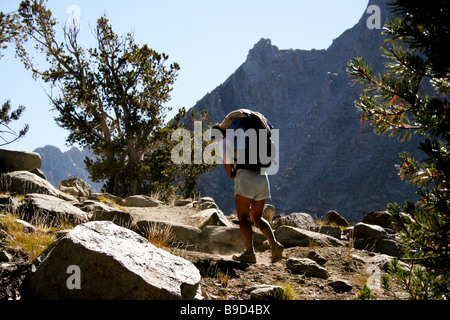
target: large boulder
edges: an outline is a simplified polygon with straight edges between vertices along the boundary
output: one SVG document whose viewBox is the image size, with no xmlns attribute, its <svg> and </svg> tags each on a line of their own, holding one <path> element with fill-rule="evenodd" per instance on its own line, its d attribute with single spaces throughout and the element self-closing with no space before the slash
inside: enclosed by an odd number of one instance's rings
<svg viewBox="0 0 450 320">
<path fill-rule="evenodd" d="M 388 234 L 384 228 L 380 226 L 376 225 L 372 225 L 363 223 L 360 222 L 355 225 L 353 229 L 353 235 L 354 239 L 358 240 L 361 239 L 373 239 L 377 238 L 384 237 L 384 238 L 388 236 Z"/>
<path fill-rule="evenodd" d="M 116 204 L 123 205 L 124 201 L 125 200 L 118 196 L 117 196 L 107 193 L 92 193 L 91 196 L 92 197 L 100 201 L 108 201 L 112 202 Z"/>
<path fill-rule="evenodd" d="M 216 253 L 224 255 L 243 251 L 245 248 L 239 227 L 213 226 L 207 226 L 202 229 L 201 240 L 198 245 L 198 250 L 201 251 L 211 253 Z M 256 249 L 263 249 L 263 242 L 267 239 L 258 231 L 253 232 L 253 242 Z"/>
<path fill-rule="evenodd" d="M 0 149 L 0 172 L 26 171 L 28 171 L 41 168 L 41 158 L 39 154 L 34 152 L 22 151 L 16 151 L 4 149 Z"/>
<path fill-rule="evenodd" d="M 346 219 L 337 212 L 333 210 L 330 210 L 327 214 L 324 219 L 324 224 L 328 225 L 332 225 L 337 226 L 347 227 L 350 225 Z"/>
<path fill-rule="evenodd" d="M 52 185 L 47 181 L 37 175 L 27 171 L 16 171 L 0 175 L 0 190 L 20 194 L 34 193 L 47 194 L 55 196 L 58 196 L 60 192 Z"/>
<path fill-rule="evenodd" d="M 375 252 L 397 257 L 401 257 L 403 253 L 401 249 L 396 240 L 393 230 L 376 225 L 367 224 L 360 222 L 354 226 L 352 233 L 354 244 L 354 249 L 362 249 Z"/>
<path fill-rule="evenodd" d="M 199 270 L 190 262 L 167 252 L 154 246 L 141 236 L 130 230 L 116 225 L 108 221 L 96 221 L 77 226 L 63 238 L 39 256 L 28 285 L 32 298 L 43 299 L 117 300 L 180 299 L 199 299 L 199 285 L 201 278 Z"/>
<path fill-rule="evenodd" d="M 20 200 L 17 198 L 13 196 L 9 196 L 4 194 L 0 194 L 0 212 L 3 211 L 8 212 L 6 211 L 13 212 L 18 212 L 17 210 L 20 205 Z"/>
<path fill-rule="evenodd" d="M 279 299 L 283 294 L 283 288 L 279 286 L 275 285 L 269 285 L 263 284 L 261 285 L 257 285 L 252 287 L 245 291 L 249 292 L 251 300 L 260 300 Z"/>
<path fill-rule="evenodd" d="M 328 271 L 313 260 L 306 258 L 299 259 L 295 258 L 289 258 L 287 261 L 287 268 L 291 270 L 294 273 L 299 274 L 303 274 L 310 277 L 315 277 L 325 279 L 329 278 L 330 275 Z"/>
<path fill-rule="evenodd" d="M 275 226 L 279 226 L 283 225 L 295 227 L 304 229 L 309 230 L 311 226 L 315 226 L 315 224 L 314 220 L 310 214 L 301 212 L 297 212 L 284 216 L 277 216 L 277 218 L 273 222 Z"/>
<path fill-rule="evenodd" d="M 192 205 L 193 200 L 188 198 L 186 199 L 176 199 L 174 203 L 175 206 L 181 206 Z"/>
<path fill-rule="evenodd" d="M 133 222 L 133 218 L 131 214 L 118 208 L 113 202 L 107 201 L 102 202 L 91 200 L 85 200 L 77 206 L 84 211 L 91 214 L 93 216 L 89 219 L 92 221 L 100 221 L 102 220 L 111 221 L 121 226 L 129 228 Z"/>
<path fill-rule="evenodd" d="M 397 219 L 388 212 L 386 211 L 371 211 L 364 216 L 361 221 L 362 223 L 376 225 L 380 226 L 384 228 L 397 229 L 397 225 L 398 223 Z"/>
<path fill-rule="evenodd" d="M 335 280 L 330 282 L 327 284 L 333 288 L 335 292 L 339 293 L 346 292 L 350 292 L 353 288 L 353 287 L 349 282 L 342 280 Z"/>
<path fill-rule="evenodd" d="M 142 195 L 133 195 L 135 196 L 130 196 L 124 199 L 123 206 L 134 207 L 156 207 L 162 204 L 162 202 L 158 200 L 152 198 L 148 196 Z"/>
<path fill-rule="evenodd" d="M 202 229 L 208 225 L 225 226 L 232 227 L 235 225 L 229 220 L 228 220 L 221 210 L 213 208 L 209 209 L 201 210 L 199 214 L 202 220 L 200 224 L 199 228 Z"/>
<path fill-rule="evenodd" d="M 380 238 L 372 242 L 371 241 L 367 242 L 363 241 L 365 240 L 359 241 L 355 241 L 354 248 L 364 248 L 367 250 L 395 257 L 401 258 L 404 253 L 402 249 L 394 238 Z"/>
<path fill-rule="evenodd" d="M 340 227 L 338 226 L 323 225 L 318 228 L 318 232 L 324 234 L 334 237 L 338 239 L 341 239 L 341 236 L 342 232 Z"/>
<path fill-rule="evenodd" d="M 217 205 L 212 197 L 202 197 L 197 201 L 193 203 L 193 205 L 194 207 L 200 209 L 198 210 L 215 209 L 219 209 L 218 205 Z"/>
<path fill-rule="evenodd" d="M 147 219 L 143 220 L 136 221 L 132 228 L 134 230 L 138 233 L 147 238 L 150 234 L 154 230 L 158 228 L 161 230 L 166 228 L 170 231 L 172 240 L 169 242 L 180 244 L 185 248 L 190 249 L 195 249 L 200 242 L 201 234 L 201 230 L 195 227 L 171 222 Z"/>
<path fill-rule="evenodd" d="M 67 222 L 71 224 L 78 224 L 86 222 L 89 220 L 89 215 L 69 202 L 59 198 L 50 195 L 38 194 L 27 194 L 19 208 L 19 212 L 23 215 L 23 219 L 29 222 L 35 223 L 38 222 L 51 226 L 60 226 Z"/>
<path fill-rule="evenodd" d="M 280 226 L 273 232 L 277 240 L 286 247 L 290 247 L 299 246 L 308 247 L 312 245 L 319 246 L 343 246 L 343 243 L 339 240 L 333 237 L 328 235 L 306 230 L 299 228 L 288 226 Z"/>
<path fill-rule="evenodd" d="M 60 190 L 76 197 L 89 197 L 92 193 L 92 187 L 85 181 L 77 177 L 72 177 L 69 179 L 60 181 Z"/>
</svg>

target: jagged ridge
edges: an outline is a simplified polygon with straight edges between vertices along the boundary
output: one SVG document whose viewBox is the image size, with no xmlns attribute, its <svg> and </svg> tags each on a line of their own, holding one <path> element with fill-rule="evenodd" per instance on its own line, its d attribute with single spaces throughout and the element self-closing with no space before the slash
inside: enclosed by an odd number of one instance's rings
<svg viewBox="0 0 450 320">
<path fill-rule="evenodd" d="M 416 152 L 416 142 L 401 144 L 387 137 L 375 135 L 369 125 L 360 123 L 354 103 L 360 93 L 360 88 L 352 87 L 346 69 L 348 61 L 353 57 L 362 56 L 369 60 L 377 71 L 383 67 L 380 49 L 384 39 L 380 30 L 367 28 L 366 21 L 370 15 L 364 13 L 359 22 L 336 39 L 327 50 L 280 50 L 267 39 L 262 39 L 250 50 L 246 60 L 226 81 L 204 97 L 192 108 L 198 112 L 203 109 L 207 110 L 213 122 L 222 120 L 227 113 L 238 108 L 249 108 L 263 113 L 280 131 L 280 169 L 277 175 L 270 177 L 273 198 L 272 202 L 280 213 L 303 211 L 319 216 L 326 214 L 328 210 L 336 210 L 349 220 L 356 221 L 369 211 L 385 209 L 388 202 L 401 202 L 414 197 L 413 188 L 400 180 L 394 165 L 400 162 L 398 155 L 400 151 Z M 232 180 L 227 181 L 224 169 L 220 165 L 199 181 L 202 195 L 212 196 L 226 213 L 234 209 Z M 369 5 L 375 4 L 380 6 L 383 18 L 387 18 L 388 12 L 385 1 L 370 1 Z"/>
</svg>

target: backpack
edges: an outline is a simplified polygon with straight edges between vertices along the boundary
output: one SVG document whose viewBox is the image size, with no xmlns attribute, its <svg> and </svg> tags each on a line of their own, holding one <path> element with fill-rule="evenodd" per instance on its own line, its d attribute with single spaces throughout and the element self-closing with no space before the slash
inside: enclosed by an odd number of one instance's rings
<svg viewBox="0 0 450 320">
<path fill-rule="evenodd" d="M 270 167 L 275 156 L 275 144 L 271 138 L 273 126 L 262 114 L 246 109 L 239 109 L 228 114 L 220 125 L 221 129 L 226 130 L 226 139 L 233 139 L 232 143 L 234 147 L 234 160 L 233 171 L 235 172 L 239 169 L 246 169 L 265 173 L 264 169 Z"/>
</svg>

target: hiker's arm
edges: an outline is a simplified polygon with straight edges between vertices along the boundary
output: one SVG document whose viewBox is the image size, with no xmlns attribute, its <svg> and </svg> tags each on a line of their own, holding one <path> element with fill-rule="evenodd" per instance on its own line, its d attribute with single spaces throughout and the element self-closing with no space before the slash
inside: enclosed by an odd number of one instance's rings
<svg viewBox="0 0 450 320">
<path fill-rule="evenodd" d="M 234 176 L 232 168 L 233 167 L 232 163 L 228 163 L 231 161 L 226 157 L 227 151 L 228 150 L 232 150 L 227 143 L 226 139 L 225 139 L 223 140 L 222 141 L 222 150 L 221 154 L 225 169 L 227 173 L 227 175 L 230 179 L 234 179 Z M 227 148 L 227 144 L 228 146 L 230 148 Z"/>
<path fill-rule="evenodd" d="M 224 164 L 227 174 L 227 176 L 232 179 L 234 179 L 234 176 L 232 170 L 232 164 L 225 164 L 227 163 Z"/>
</svg>

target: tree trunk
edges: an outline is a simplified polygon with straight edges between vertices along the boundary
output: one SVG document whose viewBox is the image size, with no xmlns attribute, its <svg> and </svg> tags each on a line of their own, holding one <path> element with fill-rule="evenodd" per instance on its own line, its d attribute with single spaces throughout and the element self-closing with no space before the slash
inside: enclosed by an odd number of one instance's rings
<svg viewBox="0 0 450 320">
<path fill-rule="evenodd" d="M 129 191 L 129 195 L 135 195 L 137 194 L 138 184 L 138 179 L 134 178 L 132 179 L 130 175 L 130 182 Z"/>
<path fill-rule="evenodd" d="M 136 139 L 134 138 L 129 138 L 127 139 L 128 155 L 128 164 L 127 168 L 129 181 L 129 195 L 136 195 L 138 190 L 139 182 L 137 170 L 139 161 L 138 152 L 136 149 Z"/>
</svg>

